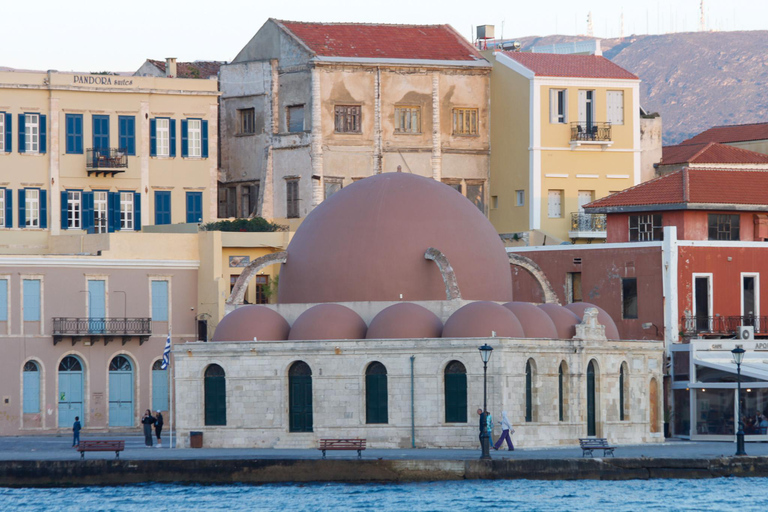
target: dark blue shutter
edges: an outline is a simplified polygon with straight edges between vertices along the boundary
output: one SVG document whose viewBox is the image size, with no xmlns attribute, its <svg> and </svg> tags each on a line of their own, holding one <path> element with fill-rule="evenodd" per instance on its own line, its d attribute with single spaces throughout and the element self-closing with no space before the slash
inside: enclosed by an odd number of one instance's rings
<svg viewBox="0 0 768 512">
<path fill-rule="evenodd" d="M 74 116 L 68 113 L 65 117 L 66 143 L 66 147 L 65 150 L 67 154 L 74 153 L 75 144 L 74 139 Z"/>
<path fill-rule="evenodd" d="M 46 153 L 46 141 L 47 137 L 46 122 L 46 115 L 39 115 L 39 153 L 43 154 Z"/>
<path fill-rule="evenodd" d="M 150 156 L 156 156 L 157 152 L 156 129 L 156 119 L 150 119 Z"/>
<path fill-rule="evenodd" d="M 25 190 L 21 188 L 18 192 L 19 205 L 18 206 L 18 228 L 26 228 L 25 203 Z"/>
<path fill-rule="evenodd" d="M 86 233 L 94 233 L 94 214 L 93 210 L 94 202 L 94 197 L 93 192 L 83 192 L 82 197 L 82 228 L 88 232 Z"/>
<path fill-rule="evenodd" d="M 60 193 L 61 197 L 61 229 L 68 229 L 68 192 L 64 191 Z"/>
<path fill-rule="evenodd" d="M 119 192 L 108 192 L 108 232 L 114 232 L 120 230 L 120 196 Z"/>
<path fill-rule="evenodd" d="M 18 128 L 18 153 L 25 153 L 25 114 L 18 114 L 18 121 L 19 119 Z"/>
<path fill-rule="evenodd" d="M 202 221 L 202 192 L 187 192 L 186 201 L 187 199 L 186 210 L 186 223 L 197 223 Z"/>
<path fill-rule="evenodd" d="M 119 116 L 119 149 L 124 150 L 128 156 L 135 156 L 135 118 L 132 116 Z"/>
<path fill-rule="evenodd" d="M 40 212 L 39 210 L 40 218 L 40 228 L 47 229 L 47 190 L 41 189 L 39 192 L 40 203 L 39 204 Z"/>
<path fill-rule="evenodd" d="M 184 158 L 188 157 L 188 119 L 181 119 L 181 156 Z"/>
<path fill-rule="evenodd" d="M 160 225 L 171 224 L 171 191 L 155 191 L 155 224 Z"/>
<path fill-rule="evenodd" d="M 170 147 L 169 150 L 169 156 L 173 158 L 176 156 L 176 119 L 169 119 L 169 133 L 170 131 L 169 142 Z"/>
<path fill-rule="evenodd" d="M 134 195 L 134 228 L 137 232 L 141 230 L 141 194 L 137 192 Z"/>
<path fill-rule="evenodd" d="M 202 158 L 208 158 L 209 154 L 208 149 L 208 121 L 204 120 L 201 123 L 202 138 L 201 143 L 201 152 Z"/>
<path fill-rule="evenodd" d="M 11 189 L 6 189 L 5 192 L 5 225 L 6 228 L 12 228 L 13 226 L 12 218 L 13 208 L 13 195 Z"/>
<path fill-rule="evenodd" d="M 83 135 L 82 125 L 83 117 L 79 114 L 66 114 L 66 154 L 83 154 L 83 143 L 82 139 Z"/>
<path fill-rule="evenodd" d="M 12 114 L 6 112 L 5 117 L 5 135 L 4 133 L 5 141 L 5 152 L 10 153 L 12 150 Z"/>
</svg>

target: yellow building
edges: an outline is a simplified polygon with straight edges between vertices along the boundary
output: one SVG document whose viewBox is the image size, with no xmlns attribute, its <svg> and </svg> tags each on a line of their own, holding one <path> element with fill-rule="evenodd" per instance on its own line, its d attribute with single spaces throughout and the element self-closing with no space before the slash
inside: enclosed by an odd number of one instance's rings
<svg viewBox="0 0 768 512">
<path fill-rule="evenodd" d="M 98 233 L 139 230 L 145 225 L 211 221 L 216 215 L 218 86 L 216 80 L 201 80 L 50 72 L 44 73 L 0 72 L 0 188 L 0 225 L 3 229 L 26 230 L 49 230 L 54 235 L 67 231 Z"/>
<path fill-rule="evenodd" d="M 604 240 L 606 235 L 604 217 L 582 213 L 582 205 L 640 183 L 640 159 L 639 78 L 601 56 L 507 52 L 487 52 L 486 57 L 494 64 L 491 79 L 491 153 L 490 220 L 500 233 L 528 236 L 530 244 Z"/>
</svg>

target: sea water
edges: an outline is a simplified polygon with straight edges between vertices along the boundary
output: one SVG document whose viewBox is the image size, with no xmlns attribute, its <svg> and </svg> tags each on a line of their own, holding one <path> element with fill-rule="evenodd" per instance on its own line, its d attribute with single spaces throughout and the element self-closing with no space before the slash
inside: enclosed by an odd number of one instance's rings
<svg viewBox="0 0 768 512">
<path fill-rule="evenodd" d="M 391 511 L 501 511 L 508 510 L 535 511 L 635 511 L 642 510 L 749 511 L 766 510 L 768 506 L 768 478 L 720 478 L 700 480 L 565 481 L 489 480 L 391 484 L 386 483 L 364 484 L 318 483 L 306 484 L 208 485 L 149 484 L 105 487 L 0 489 L 0 510 L 136 511 L 151 512 L 166 510 L 264 510 L 284 512 L 358 510 Z"/>
</svg>

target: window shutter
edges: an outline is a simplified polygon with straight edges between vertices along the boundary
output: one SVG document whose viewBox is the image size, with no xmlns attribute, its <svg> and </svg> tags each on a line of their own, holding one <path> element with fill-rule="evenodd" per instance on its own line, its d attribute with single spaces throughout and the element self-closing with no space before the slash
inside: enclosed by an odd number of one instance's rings
<svg viewBox="0 0 768 512">
<path fill-rule="evenodd" d="M 12 150 L 12 114 L 6 112 L 5 117 L 5 152 L 10 153 Z"/>
<path fill-rule="evenodd" d="M 65 190 L 60 193 L 61 197 L 61 229 L 65 230 L 68 229 L 68 194 Z"/>
<path fill-rule="evenodd" d="M 557 101 L 557 90 L 553 89 L 550 89 L 550 123 L 554 124 L 558 122 Z"/>
<path fill-rule="evenodd" d="M 176 157 L 176 119 L 169 119 L 169 157 Z"/>
<path fill-rule="evenodd" d="M 116 232 L 116 219 L 119 223 L 119 194 L 114 192 L 108 192 L 108 199 L 107 203 L 108 213 L 108 232 Z M 116 204 L 117 202 L 117 210 L 116 208 Z"/>
<path fill-rule="evenodd" d="M 94 200 L 93 192 L 83 192 L 82 197 L 82 228 L 88 233 L 94 233 L 94 214 L 93 210 Z"/>
<path fill-rule="evenodd" d="M 139 231 L 141 230 L 141 194 L 137 192 L 134 195 L 134 230 Z"/>
<path fill-rule="evenodd" d="M 157 144 L 156 137 L 156 121 L 154 118 L 150 120 L 150 156 L 156 156 L 157 151 L 156 148 Z"/>
<path fill-rule="evenodd" d="M 201 141 L 201 154 L 202 158 L 209 158 L 208 145 L 208 121 L 204 119 L 201 123 L 201 134 L 202 132 Z"/>
<path fill-rule="evenodd" d="M 46 138 L 47 133 L 46 126 L 46 115 L 39 115 L 39 122 L 39 153 L 43 154 L 46 153 Z"/>
<path fill-rule="evenodd" d="M 25 190 L 21 188 L 18 192 L 19 205 L 18 206 L 18 228 L 26 228 L 25 205 Z"/>
<path fill-rule="evenodd" d="M 18 153 L 25 153 L 25 114 L 21 113 L 23 114 L 18 114 L 19 125 L 18 128 Z"/>
<path fill-rule="evenodd" d="M 12 228 L 13 226 L 12 218 L 13 206 L 13 194 L 11 189 L 5 189 L 5 209 L 6 207 L 5 215 L 5 228 Z"/>
<path fill-rule="evenodd" d="M 188 157 L 188 119 L 181 119 L 181 156 L 184 158 Z"/>
<path fill-rule="evenodd" d="M 40 228 L 47 229 L 47 190 L 43 189 L 40 189 L 39 194 L 39 198 L 40 202 L 39 206 L 40 220 Z"/>
</svg>

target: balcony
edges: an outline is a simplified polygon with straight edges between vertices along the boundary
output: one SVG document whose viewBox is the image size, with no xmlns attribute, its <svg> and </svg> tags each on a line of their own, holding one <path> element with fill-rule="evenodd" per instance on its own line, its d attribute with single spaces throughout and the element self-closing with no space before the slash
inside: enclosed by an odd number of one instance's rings
<svg viewBox="0 0 768 512">
<path fill-rule="evenodd" d="M 607 235 L 606 230 L 606 214 L 590 214 L 579 212 L 573 212 L 571 215 L 571 224 L 569 232 L 569 237 L 573 240 L 580 238 L 587 239 L 606 239 Z"/>
<path fill-rule="evenodd" d="M 610 123 L 597 123 L 571 122 L 571 138 L 570 143 L 572 149 L 582 145 L 597 145 L 603 148 L 612 145 L 612 128 Z"/>
<path fill-rule="evenodd" d="M 722 316 L 718 315 L 712 316 L 690 316 L 686 315 L 681 318 L 681 322 L 683 334 L 690 337 L 696 336 L 721 338 L 722 337 L 733 337 L 737 335 L 739 326 L 753 326 L 755 337 L 768 337 L 768 316 Z"/>
<path fill-rule="evenodd" d="M 103 339 L 105 345 L 120 337 L 123 346 L 134 337 L 138 337 L 141 345 L 151 336 L 151 318 L 72 318 L 54 317 L 53 322 L 53 336 L 54 346 L 67 337 L 71 338 L 73 347 L 79 341 L 86 341 L 91 344 L 99 339 Z"/>
<path fill-rule="evenodd" d="M 115 174 L 125 172 L 128 166 L 127 150 L 123 148 L 90 148 L 86 150 L 86 168 L 89 176 L 94 174 L 97 176 L 101 175 L 106 176 L 110 174 L 113 178 Z"/>
</svg>

